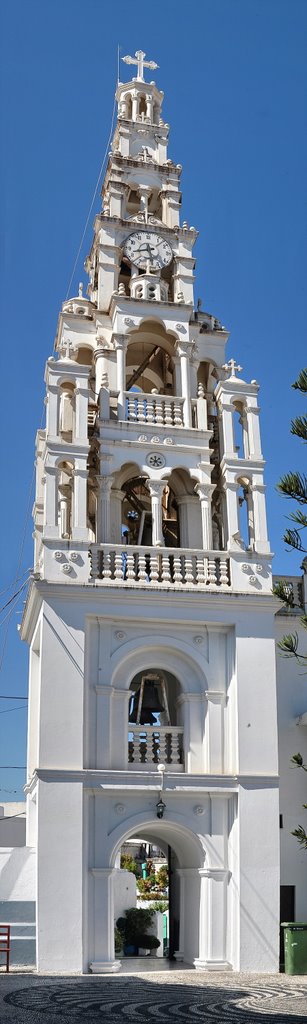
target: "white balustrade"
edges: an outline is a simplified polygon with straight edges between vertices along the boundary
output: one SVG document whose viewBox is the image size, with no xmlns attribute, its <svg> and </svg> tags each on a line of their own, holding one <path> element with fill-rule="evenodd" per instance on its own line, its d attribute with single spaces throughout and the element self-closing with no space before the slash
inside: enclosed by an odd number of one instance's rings
<svg viewBox="0 0 307 1024">
<path fill-rule="evenodd" d="M 156 586 L 166 589 L 198 588 L 203 589 L 230 588 L 230 556 L 224 552 L 193 550 L 186 550 L 179 548 L 162 548 L 126 545 L 93 544 L 90 549 L 91 561 L 91 577 L 100 580 L 109 585 L 134 586 Z"/>
<path fill-rule="evenodd" d="M 144 422 L 154 424 L 158 426 L 183 426 L 183 413 L 184 399 L 180 397 L 147 394 L 143 393 L 130 391 L 124 393 L 124 404 L 126 411 L 126 418 L 128 422 L 137 423 Z"/>
<path fill-rule="evenodd" d="M 128 731 L 128 760 L 130 765 L 148 765 L 164 763 L 179 771 L 183 771 L 183 726 L 162 726 L 158 725 L 148 726 L 135 725 L 129 722 Z"/>
</svg>

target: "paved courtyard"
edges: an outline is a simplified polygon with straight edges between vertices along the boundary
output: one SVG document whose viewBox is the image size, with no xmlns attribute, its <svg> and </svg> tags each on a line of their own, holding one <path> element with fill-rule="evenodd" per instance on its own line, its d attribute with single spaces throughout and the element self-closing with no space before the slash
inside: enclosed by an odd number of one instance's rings
<svg viewBox="0 0 307 1024">
<path fill-rule="evenodd" d="M 0 1024 L 69 1024 L 75 1022 L 86 1024 L 169 1024 L 186 1024 L 266 1024 L 302 1024 L 307 1021 L 307 977 L 289 977 L 282 975 L 202 974 L 178 968 L 174 970 L 116 975 L 72 977 L 40 976 L 14 973 L 7 975 L 1 973 L 0 988 Z"/>
</svg>

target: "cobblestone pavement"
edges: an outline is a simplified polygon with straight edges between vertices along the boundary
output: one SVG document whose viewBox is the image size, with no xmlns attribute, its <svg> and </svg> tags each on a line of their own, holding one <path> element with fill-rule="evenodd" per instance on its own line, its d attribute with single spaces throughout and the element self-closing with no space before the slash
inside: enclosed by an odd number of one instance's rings
<svg viewBox="0 0 307 1024">
<path fill-rule="evenodd" d="M 307 977 L 291 977 L 282 975 L 200 974 L 193 970 L 177 970 L 176 972 L 124 975 L 69 977 L 10 974 L 0 974 L 0 1023 L 7 1024 L 84 1024 L 176 1024 L 243 1024 L 307 1024 Z"/>
</svg>

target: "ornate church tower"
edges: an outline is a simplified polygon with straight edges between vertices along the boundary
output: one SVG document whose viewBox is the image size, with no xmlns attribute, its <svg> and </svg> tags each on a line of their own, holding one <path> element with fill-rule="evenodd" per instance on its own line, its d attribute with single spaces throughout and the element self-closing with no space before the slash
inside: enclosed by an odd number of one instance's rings
<svg viewBox="0 0 307 1024">
<path fill-rule="evenodd" d="M 59 317 L 54 356 L 46 361 L 46 429 L 38 431 L 35 518 L 35 571 L 25 611 L 21 635 L 31 644 L 28 750 L 28 844 L 37 850 L 38 970 L 99 971 L 115 970 L 113 930 L 121 844 L 130 836 L 144 837 L 172 850 L 173 954 L 200 969 L 277 970 L 278 961 L 278 794 L 272 580 L 266 518 L 256 381 L 245 383 L 234 360 L 225 361 L 226 330 L 217 318 L 194 304 L 195 228 L 180 222 L 180 167 L 168 155 L 169 128 L 162 115 L 163 92 L 144 78 L 144 69 L 158 67 L 140 51 L 124 62 L 134 65 L 135 78 L 117 87 L 118 117 L 102 190 L 102 210 L 95 218 L 93 243 L 86 264 L 89 288 L 63 304 Z"/>
</svg>

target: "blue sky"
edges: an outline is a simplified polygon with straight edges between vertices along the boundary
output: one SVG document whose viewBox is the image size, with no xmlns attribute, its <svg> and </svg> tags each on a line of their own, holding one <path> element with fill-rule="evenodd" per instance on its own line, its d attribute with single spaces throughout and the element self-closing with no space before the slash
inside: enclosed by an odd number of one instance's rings
<svg viewBox="0 0 307 1024">
<path fill-rule="evenodd" d="M 198 228 L 196 297 L 232 331 L 227 352 L 243 365 L 243 378 L 259 380 L 263 447 L 267 466 L 269 532 L 275 556 L 275 572 L 296 573 L 301 560 L 285 551 L 282 539 L 288 507 L 274 488 L 282 472 L 303 465 L 302 445 L 289 434 L 289 419 L 303 410 L 303 399 L 289 387 L 306 360 L 306 114 L 307 63 L 306 58 L 307 3 L 303 0 L 207 0 L 201 3 L 165 2 L 128 4 L 120 0 L 113 7 L 100 0 L 14 0 L 1 8 L 2 52 L 1 125 L 5 156 L 1 173 L 0 191 L 4 237 L 1 255 L 2 309 L 2 401 L 1 406 L 3 499 L 1 508 L 2 590 L 10 586 L 16 575 L 22 545 L 21 570 L 32 565 L 32 524 L 29 515 L 35 432 L 43 419 L 44 365 L 52 350 L 59 307 L 64 300 L 110 130 L 119 44 L 122 56 L 141 48 L 161 66 L 153 75 L 165 94 L 164 117 L 171 124 L 170 156 L 183 165 L 183 217 Z M 0 658 L 9 621 L 0 682 L 0 694 L 27 694 L 27 651 L 16 633 L 25 594 L 21 594 L 9 620 L 1 614 Z M 25 710 L 8 711 L 13 702 L 0 701 L 0 764 L 25 765 Z M 0 801 L 22 797 L 23 772 L 1 770 Z M 91 224 L 100 202 L 97 198 L 70 292 L 75 294 L 79 279 L 86 280 L 82 265 L 91 241 Z M 128 79 L 130 70 L 121 63 L 120 79 Z M 2 595 L 2 605 L 10 596 L 10 591 Z"/>
</svg>

